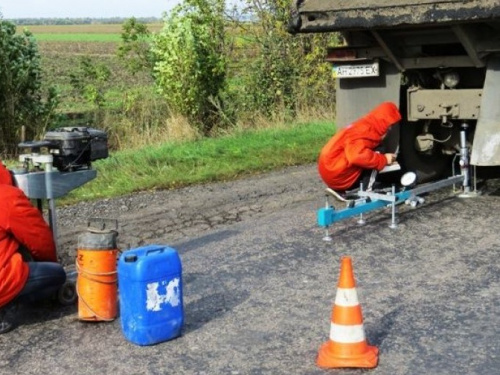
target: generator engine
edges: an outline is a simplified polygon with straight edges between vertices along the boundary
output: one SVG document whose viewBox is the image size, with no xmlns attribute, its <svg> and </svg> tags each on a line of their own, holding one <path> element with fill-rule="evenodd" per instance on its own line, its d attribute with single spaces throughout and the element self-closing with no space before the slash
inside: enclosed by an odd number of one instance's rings
<svg viewBox="0 0 500 375">
<path fill-rule="evenodd" d="M 62 172 L 70 172 L 90 168 L 92 161 L 107 158 L 108 156 L 107 133 L 96 129 L 85 127 L 62 127 L 47 132 L 42 141 L 33 141 L 23 142 L 18 145 L 21 149 L 29 149 L 33 152 L 40 152 L 44 148 L 53 158 L 53 166 Z"/>
</svg>

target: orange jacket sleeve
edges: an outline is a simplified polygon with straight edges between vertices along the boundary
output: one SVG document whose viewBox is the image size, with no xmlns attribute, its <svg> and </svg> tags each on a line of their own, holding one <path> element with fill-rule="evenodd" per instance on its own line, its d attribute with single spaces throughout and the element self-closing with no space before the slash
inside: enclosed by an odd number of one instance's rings
<svg viewBox="0 0 500 375">
<path fill-rule="evenodd" d="M 345 147 L 345 154 L 347 159 L 350 164 L 366 169 L 374 169 L 381 170 L 386 166 L 387 162 L 385 155 L 374 151 L 370 148 L 366 141 L 362 139 L 359 139 L 348 142 Z"/>
<path fill-rule="evenodd" d="M 0 161 L 0 184 L 14 185 L 13 184 L 12 176 L 10 172 L 3 164 L 1 160 Z"/>
<path fill-rule="evenodd" d="M 11 200 L 12 204 L 10 208 L 10 212 L 8 217 L 9 223 L 9 230 L 19 243 L 26 247 L 36 261 L 46 261 L 57 262 L 56 250 L 52 232 L 39 210 L 33 206 L 29 200 L 19 188 L 12 187 L 11 192 Z"/>
</svg>

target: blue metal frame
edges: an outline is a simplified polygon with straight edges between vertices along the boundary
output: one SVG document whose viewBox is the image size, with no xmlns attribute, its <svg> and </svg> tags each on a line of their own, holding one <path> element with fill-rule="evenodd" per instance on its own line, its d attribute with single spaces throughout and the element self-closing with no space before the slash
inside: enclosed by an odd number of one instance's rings
<svg viewBox="0 0 500 375">
<path fill-rule="evenodd" d="M 336 222 L 374 210 L 402 203 L 411 198 L 423 193 L 429 192 L 444 187 L 462 183 L 465 176 L 459 175 L 440 181 L 419 186 L 410 190 L 404 190 L 394 194 L 388 195 L 388 200 L 377 199 L 370 201 L 367 197 L 365 202 L 359 202 L 353 207 L 349 207 L 339 210 L 335 210 L 333 206 L 329 206 L 321 208 L 317 211 L 317 221 L 319 226 L 323 227 L 327 227 Z M 394 200 L 391 204 L 390 200 Z"/>
</svg>

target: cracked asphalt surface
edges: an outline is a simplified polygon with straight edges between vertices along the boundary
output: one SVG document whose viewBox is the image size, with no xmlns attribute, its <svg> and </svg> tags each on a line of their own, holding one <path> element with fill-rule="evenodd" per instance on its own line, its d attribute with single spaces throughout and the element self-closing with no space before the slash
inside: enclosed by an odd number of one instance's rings
<svg viewBox="0 0 500 375">
<path fill-rule="evenodd" d="M 328 339 L 331 310 L 334 302 L 341 255 L 352 256 L 367 340 L 379 348 L 379 366 L 369 372 L 375 374 L 496 374 L 500 365 L 498 337 L 500 332 L 500 267 L 498 261 L 500 239 L 497 213 L 500 208 L 500 180 L 488 180 L 479 198 L 459 199 L 447 188 L 429 194 L 424 205 L 416 209 L 400 205 L 398 229 L 390 229 L 390 210 L 384 209 L 365 215 L 367 225 L 359 227 L 354 217 L 336 224 L 332 230 L 333 242 L 323 242 L 323 230 L 316 225 L 316 210 L 324 205 L 323 186 L 311 164 L 224 183 L 204 185 L 169 191 L 154 191 L 58 209 L 59 255 L 64 265 L 71 265 L 75 260 L 77 235 L 85 230 L 88 217 L 114 218 L 119 222 L 118 244 L 121 250 L 154 243 L 167 244 L 177 249 L 182 259 L 185 322 L 182 337 L 152 346 L 139 347 L 123 338 L 119 321 L 95 323 L 78 321 L 76 306 L 64 307 L 50 302 L 23 308 L 19 313 L 20 327 L 0 337 L 0 374 L 273 374 L 363 374 L 367 369 L 322 370 L 314 363 L 319 346 Z"/>
</svg>

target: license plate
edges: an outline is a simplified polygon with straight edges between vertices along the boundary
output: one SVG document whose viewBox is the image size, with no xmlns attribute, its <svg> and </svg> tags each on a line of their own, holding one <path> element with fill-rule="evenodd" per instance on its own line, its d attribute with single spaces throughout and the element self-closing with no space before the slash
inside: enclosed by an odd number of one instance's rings
<svg viewBox="0 0 500 375">
<path fill-rule="evenodd" d="M 375 62 L 367 64 L 338 65 L 333 66 L 333 76 L 336 78 L 349 78 L 370 77 L 379 76 L 379 64 L 377 60 Z"/>
</svg>

